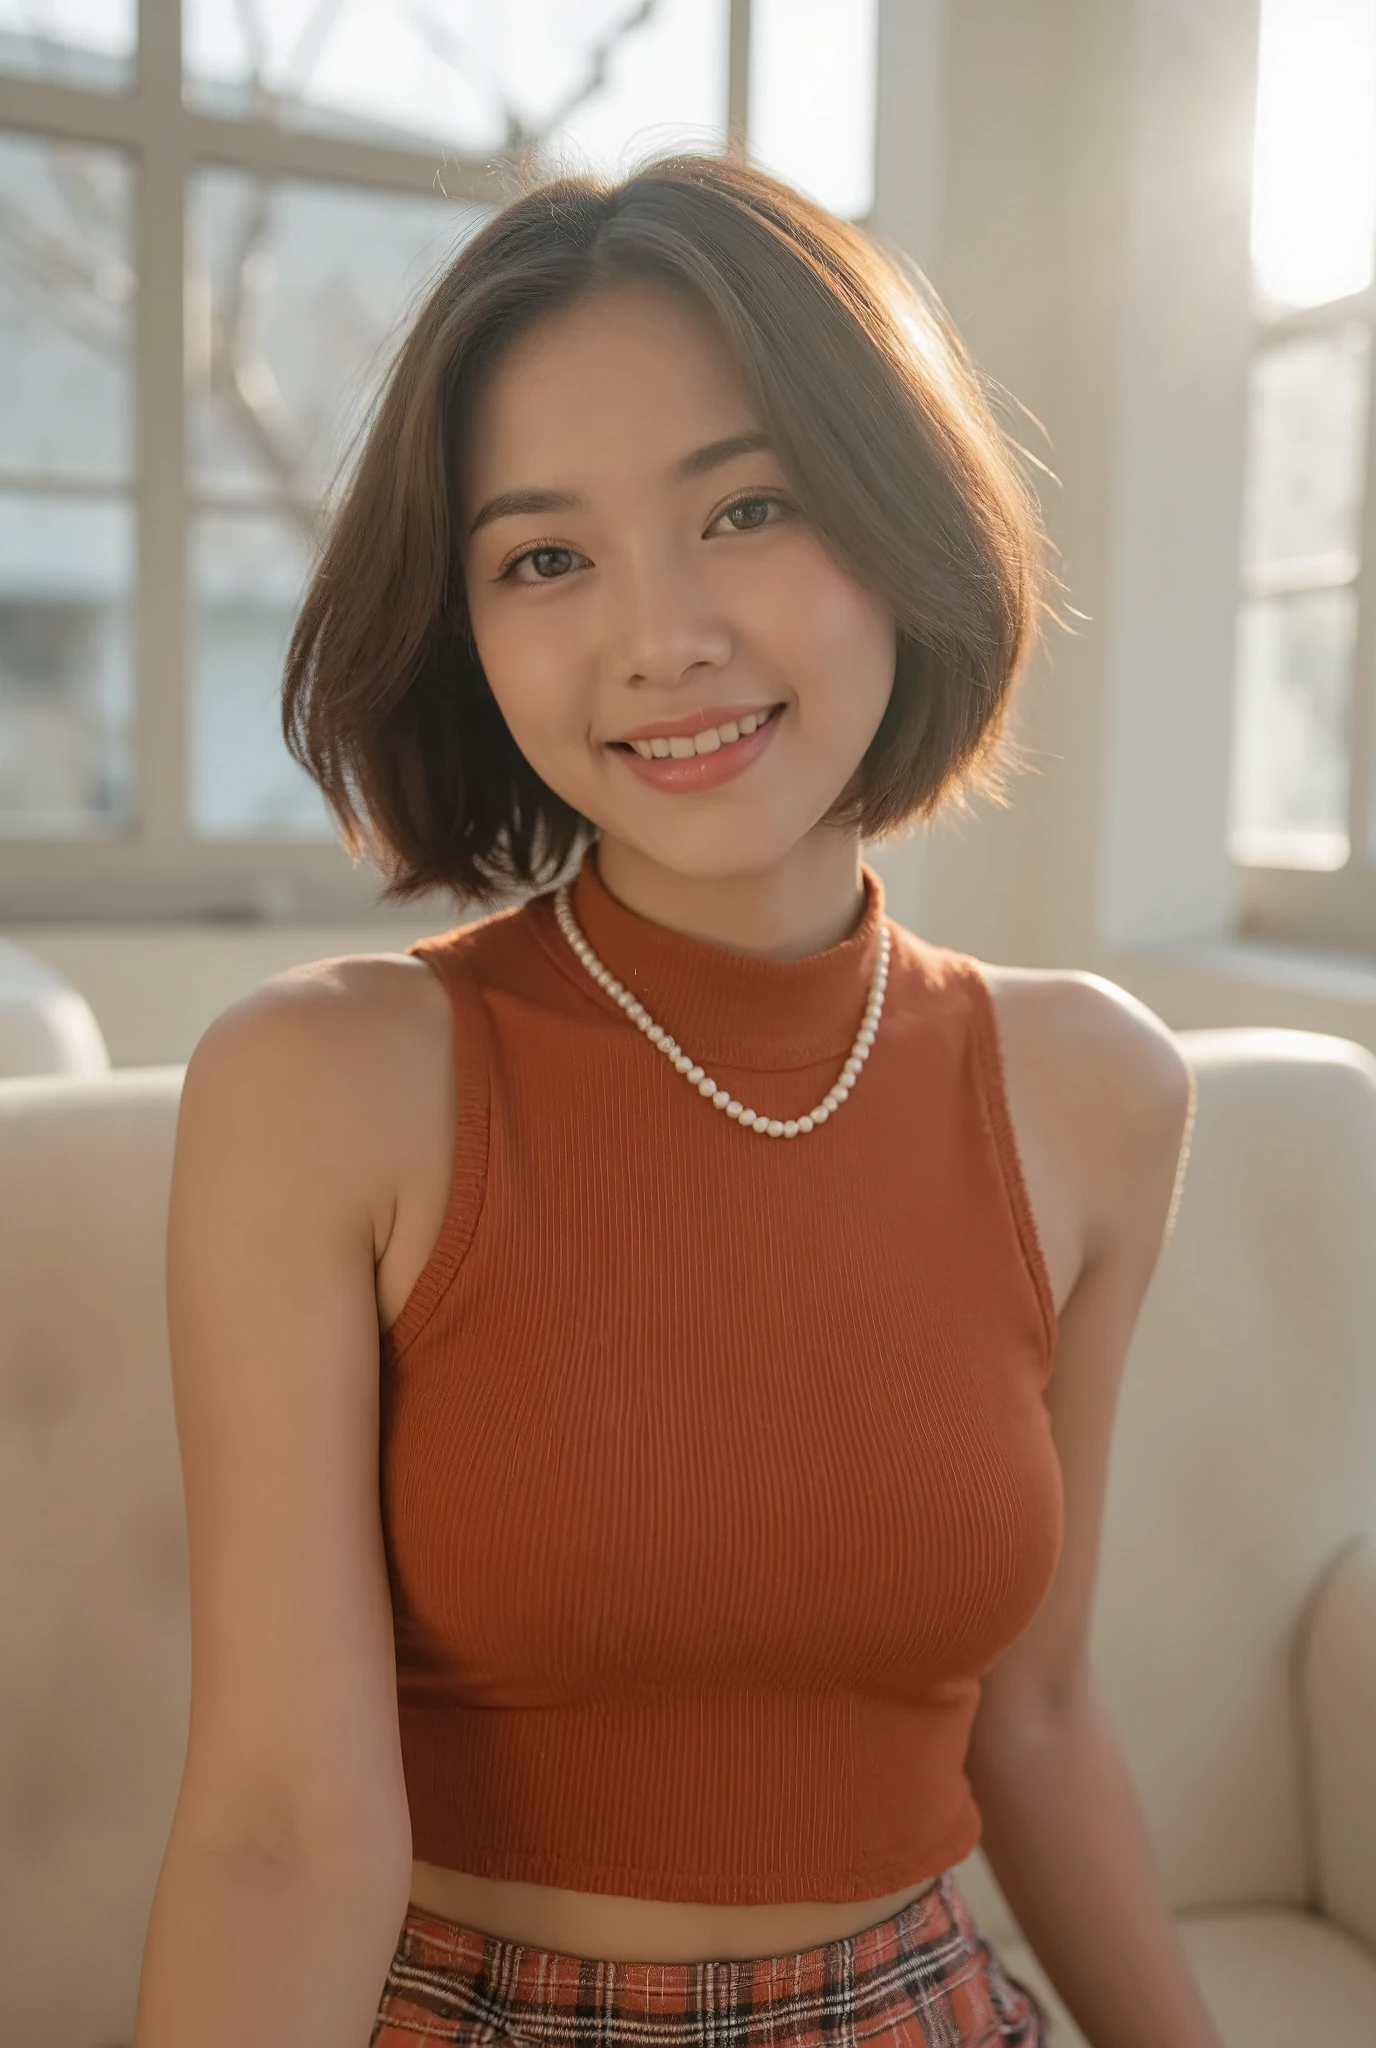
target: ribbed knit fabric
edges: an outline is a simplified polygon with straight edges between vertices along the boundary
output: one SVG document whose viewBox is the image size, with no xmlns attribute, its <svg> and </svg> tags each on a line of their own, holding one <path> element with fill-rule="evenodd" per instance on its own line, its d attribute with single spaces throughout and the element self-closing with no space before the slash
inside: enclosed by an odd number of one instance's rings
<svg viewBox="0 0 1376 2048">
<path fill-rule="evenodd" d="M 891 967 L 878 1037 L 848 1099 L 822 1127 L 788 1140 L 743 1129 L 676 1073 L 572 954 L 547 894 L 411 946 L 442 978 L 451 998 L 459 1109 L 449 1208 L 431 1257 L 383 1345 L 381 1486 L 395 1621 L 400 1727 L 416 1857 L 461 1871 L 606 1894 L 720 1903 L 867 1900 L 920 1881 L 961 1860 L 979 1840 L 980 1818 L 963 1767 L 982 1674 L 1025 1627 L 1048 1591 L 1063 1537 L 1061 1477 L 1044 1396 L 1055 1347 L 1055 1308 L 1007 1112 L 993 999 L 973 958 L 922 940 L 889 918 Z M 882 879 L 864 864 L 865 911 L 847 939 L 807 958 L 776 962 L 680 935 L 629 910 L 603 884 L 591 848 L 576 875 L 574 914 L 598 956 L 695 1059 L 745 1104 L 781 1120 L 801 1115 L 830 1088 L 859 1028 L 885 911 Z"/>
</svg>

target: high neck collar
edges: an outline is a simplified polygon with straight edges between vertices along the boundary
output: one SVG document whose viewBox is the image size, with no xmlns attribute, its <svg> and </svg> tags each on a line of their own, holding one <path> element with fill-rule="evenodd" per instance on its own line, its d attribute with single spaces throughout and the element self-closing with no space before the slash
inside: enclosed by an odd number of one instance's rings
<svg viewBox="0 0 1376 2048">
<path fill-rule="evenodd" d="M 741 952 L 668 928 L 632 910 L 610 893 L 597 868 L 595 843 L 587 849 L 571 886 L 571 905 L 577 924 L 599 958 L 694 1059 L 778 1071 L 846 1054 L 859 1030 L 875 963 L 886 898 L 881 877 L 863 861 L 864 906 L 850 934 L 832 946 L 797 959 L 779 960 Z M 548 939 L 571 976 L 614 1010 L 616 999 L 598 987 L 573 952 L 554 918 L 552 894 L 538 899 Z"/>
</svg>

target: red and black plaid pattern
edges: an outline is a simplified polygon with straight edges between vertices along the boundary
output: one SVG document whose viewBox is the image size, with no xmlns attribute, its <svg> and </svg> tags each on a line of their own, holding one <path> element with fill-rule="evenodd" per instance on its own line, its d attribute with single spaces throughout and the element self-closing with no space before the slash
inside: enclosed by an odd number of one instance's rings
<svg viewBox="0 0 1376 2048">
<path fill-rule="evenodd" d="M 877 2034 L 905 2048 L 1052 2048 L 1048 2016 L 1029 1988 L 1006 1972 L 989 1943 L 980 1935 L 950 1870 L 891 1919 L 844 1939 L 778 1958 L 667 1964 L 589 1959 L 519 1945 L 409 1907 L 370 2036 L 371 2048 L 413 2048 L 418 2036 L 432 2043 L 538 2043 L 538 2048 L 771 2048 L 782 2039 L 793 2048 L 851 2048 Z"/>
</svg>

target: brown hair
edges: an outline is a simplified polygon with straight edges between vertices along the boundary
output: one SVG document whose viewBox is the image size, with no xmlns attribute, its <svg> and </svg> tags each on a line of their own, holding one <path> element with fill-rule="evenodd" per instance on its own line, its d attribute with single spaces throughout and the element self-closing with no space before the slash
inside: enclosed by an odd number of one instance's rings
<svg viewBox="0 0 1376 2048">
<path fill-rule="evenodd" d="M 609 281 L 654 278 L 688 289 L 714 314 L 807 518 L 840 562 L 893 610 L 899 649 L 891 701 L 855 775 L 826 816 L 873 841 L 976 791 L 1006 805 L 1004 766 L 1025 757 L 1005 731 L 1012 687 L 1036 638 L 1044 566 L 1036 500 L 985 399 L 986 384 L 918 270 L 911 276 L 862 234 L 772 178 L 734 158 L 658 157 L 618 184 L 578 175 L 540 184 L 507 204 L 459 252 L 422 306 L 391 367 L 290 640 L 281 715 L 288 749 L 319 785 L 355 858 L 370 850 L 390 876 L 382 898 L 404 902 L 438 887 L 486 905 L 515 885 L 555 881 L 597 828 L 544 782 L 521 754 L 487 684 L 470 634 L 455 525 L 457 448 L 478 375 L 524 325 Z"/>
</svg>

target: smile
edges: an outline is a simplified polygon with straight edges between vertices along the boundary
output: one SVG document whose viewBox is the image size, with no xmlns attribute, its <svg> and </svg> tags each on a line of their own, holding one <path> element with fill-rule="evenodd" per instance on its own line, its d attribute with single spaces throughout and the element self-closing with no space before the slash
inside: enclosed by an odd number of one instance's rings
<svg viewBox="0 0 1376 2048">
<path fill-rule="evenodd" d="M 688 759 L 693 756 L 716 752 L 720 746 L 737 744 L 742 737 L 748 737 L 783 708 L 777 705 L 760 714 L 748 714 L 740 720 L 706 728 L 694 737 L 684 735 L 658 736 L 613 743 L 619 745 L 630 745 L 643 759 L 660 758 Z"/>
<path fill-rule="evenodd" d="M 766 713 L 708 729 L 692 738 L 680 736 L 611 743 L 609 751 L 621 758 L 638 778 L 661 790 L 688 791 L 714 787 L 742 775 L 766 750 L 780 724 L 785 707 L 779 704 Z"/>
</svg>

